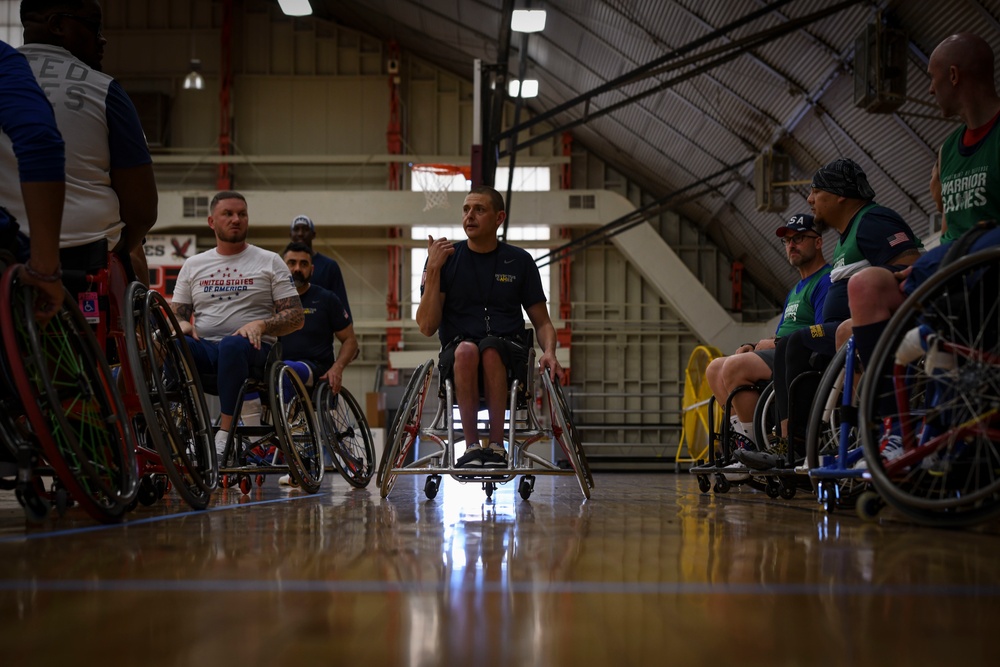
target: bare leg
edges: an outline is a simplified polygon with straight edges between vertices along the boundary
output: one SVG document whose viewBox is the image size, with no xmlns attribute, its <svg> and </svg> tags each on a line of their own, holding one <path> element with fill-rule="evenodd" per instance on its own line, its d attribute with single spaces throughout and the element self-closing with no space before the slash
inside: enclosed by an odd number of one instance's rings
<svg viewBox="0 0 1000 667">
<path fill-rule="evenodd" d="M 730 391 L 741 385 L 752 385 L 759 381 L 771 378 L 771 372 L 766 362 L 753 352 L 728 357 L 723 369 L 723 378 L 726 386 Z M 747 423 L 752 422 L 757 401 L 759 394 L 754 391 L 741 391 L 733 397 L 733 407 L 740 422 Z"/>
<path fill-rule="evenodd" d="M 489 348 L 482 353 L 482 363 L 484 375 L 484 391 L 489 417 L 489 443 L 501 443 L 504 439 L 504 417 L 508 397 L 506 368 L 497 349 Z"/>
<path fill-rule="evenodd" d="M 463 341 L 456 348 L 454 358 L 454 376 L 456 399 L 459 409 L 465 439 L 466 447 L 480 446 L 477 424 L 479 400 L 478 379 L 478 373 L 480 357 L 478 348 L 474 343 Z"/>
</svg>

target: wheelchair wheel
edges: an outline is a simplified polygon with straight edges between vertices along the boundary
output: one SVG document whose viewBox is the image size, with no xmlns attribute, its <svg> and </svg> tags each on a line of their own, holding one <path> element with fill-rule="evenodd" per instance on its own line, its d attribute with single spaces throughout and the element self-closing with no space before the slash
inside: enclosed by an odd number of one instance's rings
<svg viewBox="0 0 1000 667">
<path fill-rule="evenodd" d="M 318 413 L 324 441 L 339 472 L 349 484 L 360 489 L 366 487 L 370 481 L 375 469 L 375 455 L 373 439 L 367 421 L 359 404 L 349 391 L 342 387 L 339 394 L 334 394 L 327 382 L 320 382 L 316 389 L 314 402 Z"/>
<path fill-rule="evenodd" d="M 768 383 L 761 393 L 755 406 L 753 421 L 753 441 L 763 451 L 772 451 L 780 436 L 780 427 L 777 417 L 777 409 L 773 383 Z"/>
<path fill-rule="evenodd" d="M 325 468 L 317 418 L 305 386 L 295 370 L 283 362 L 276 362 L 270 367 L 269 384 L 270 397 L 274 404 L 271 412 L 277 437 L 293 480 L 297 481 L 300 487 L 309 493 L 317 492 L 322 481 Z"/>
<path fill-rule="evenodd" d="M 388 436 L 388 442 L 380 464 L 382 471 L 380 483 L 380 496 L 386 498 L 393 487 L 397 474 L 392 471 L 402 466 L 413 444 L 419 436 L 423 405 L 434 370 L 434 360 L 427 360 L 414 373 L 408 385 Z"/>
<path fill-rule="evenodd" d="M 399 427 L 399 421 L 405 412 L 401 409 L 397 409 L 387 433 L 387 444 L 379 461 L 376 476 L 376 484 L 381 488 L 385 469 L 388 463 L 389 457 L 389 451 L 392 440 L 392 435 L 396 432 Z M 420 372 L 424 367 L 422 364 L 409 378 L 400 403 L 400 408 L 406 405 L 410 399 L 411 395 L 415 395 L 421 391 L 426 391 L 426 388 L 421 389 L 418 385 L 425 380 L 424 375 Z"/>
<path fill-rule="evenodd" d="M 809 470 L 823 466 L 824 457 L 839 455 L 842 420 L 853 419 L 852 410 L 845 411 L 842 400 L 845 381 L 845 370 L 848 346 L 844 345 L 835 355 L 821 377 L 809 416 L 806 440 L 806 460 Z M 837 496 L 839 504 L 852 504 L 867 487 L 867 483 L 858 477 L 846 477 L 835 480 L 838 487 Z M 851 426 L 849 451 L 854 450 L 861 446 L 856 424 Z M 813 479 L 813 486 L 818 492 L 819 480 Z M 856 410 L 857 400 L 856 394 L 851 406 Z"/>
<path fill-rule="evenodd" d="M 593 481 L 586 466 L 586 460 L 582 448 L 582 443 L 574 439 L 574 435 L 579 436 L 571 424 L 569 411 L 564 399 L 560 401 L 557 385 L 552 382 L 547 371 L 541 374 L 544 389 L 548 397 L 552 421 L 552 429 L 553 437 L 560 445 L 575 473 L 582 492 L 585 498 L 589 499 Z"/>
<path fill-rule="evenodd" d="M 7 269 L 0 284 L 0 303 L 7 304 L 0 315 L 0 325 L 11 377 L 23 410 L 48 462 L 60 480 L 83 509 L 100 522 L 118 522 L 138 492 L 139 475 L 133 434 L 128 426 L 127 414 L 117 390 L 117 382 L 106 362 L 90 328 L 68 293 L 60 312 L 40 331 L 34 318 L 32 289 L 22 286 L 18 278 L 20 267 L 12 266 Z"/>
<path fill-rule="evenodd" d="M 910 296 L 892 318 L 877 345 L 863 381 L 860 402 L 860 422 L 864 453 L 875 488 L 887 503 L 916 521 L 931 525 L 962 526 L 984 521 L 1000 512 L 1000 420 L 995 406 L 1000 405 L 1000 248 L 993 248 L 965 257 L 940 270 Z"/>
<path fill-rule="evenodd" d="M 126 296 L 125 331 L 136 333 L 126 337 L 128 359 L 143 412 L 150 426 L 147 430 L 167 476 L 180 496 L 194 509 L 205 509 L 218 482 L 216 456 L 208 411 L 198 375 L 178 323 L 165 298 L 135 281 L 128 288 Z"/>
<path fill-rule="evenodd" d="M 565 424 L 569 431 L 570 439 L 576 451 L 585 481 L 588 487 L 593 489 L 595 484 L 591 470 L 582 446 L 582 437 L 579 431 L 574 424 L 568 402 L 565 397 L 561 384 L 557 382 L 553 383 L 550 381 L 553 391 L 551 395 L 555 398 L 560 412 L 563 416 Z"/>
</svg>

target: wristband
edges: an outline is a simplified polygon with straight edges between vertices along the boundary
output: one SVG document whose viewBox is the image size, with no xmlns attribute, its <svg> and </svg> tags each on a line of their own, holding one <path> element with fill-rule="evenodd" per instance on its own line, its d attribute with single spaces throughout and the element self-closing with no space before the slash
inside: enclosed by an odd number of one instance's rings
<svg viewBox="0 0 1000 667">
<path fill-rule="evenodd" d="M 752 351 L 756 349 L 756 347 L 755 343 L 748 342 L 742 344 L 741 347 L 746 346 L 750 346 Z"/>
<path fill-rule="evenodd" d="M 59 282 L 62 278 L 61 265 L 57 265 L 57 267 L 52 274 L 42 274 L 33 269 L 30 263 L 30 259 L 23 264 L 26 275 L 40 282 L 52 283 Z"/>
</svg>

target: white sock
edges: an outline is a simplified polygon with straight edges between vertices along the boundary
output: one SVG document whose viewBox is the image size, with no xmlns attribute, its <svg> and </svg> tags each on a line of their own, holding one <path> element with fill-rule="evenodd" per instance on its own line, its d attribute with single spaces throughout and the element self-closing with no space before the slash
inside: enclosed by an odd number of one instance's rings
<svg viewBox="0 0 1000 667">
<path fill-rule="evenodd" d="M 753 423 L 751 422 L 739 422 L 739 426 L 742 434 L 752 439 Z"/>
<path fill-rule="evenodd" d="M 225 451 L 226 443 L 228 438 L 229 432 L 221 429 L 215 434 L 215 446 L 218 457 L 221 459 Z"/>
</svg>

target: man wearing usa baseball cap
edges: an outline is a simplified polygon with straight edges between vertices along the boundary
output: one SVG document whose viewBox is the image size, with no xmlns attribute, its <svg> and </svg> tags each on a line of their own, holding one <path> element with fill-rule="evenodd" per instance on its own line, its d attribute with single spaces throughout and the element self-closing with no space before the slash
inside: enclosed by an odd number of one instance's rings
<svg viewBox="0 0 1000 667">
<path fill-rule="evenodd" d="M 840 235 L 832 257 L 831 283 L 823 309 L 823 323 L 794 333 L 782 339 L 777 348 L 774 373 L 775 401 L 779 417 L 788 434 L 788 443 L 799 457 L 804 455 L 806 417 L 810 408 L 814 388 L 797 389 L 794 397 L 789 397 L 789 381 L 808 371 L 824 369 L 836 352 L 837 328 L 849 318 L 848 279 L 869 266 L 883 267 L 895 271 L 913 263 L 919 256 L 921 244 L 909 226 L 897 212 L 875 203 L 875 192 L 861 166 L 850 158 L 839 158 L 819 168 L 814 174 L 807 202 L 814 216 L 813 229 L 817 234 L 831 228 Z M 773 467 L 775 461 L 764 456 L 751 456 L 743 463 L 758 469 Z M 838 337 L 844 341 L 852 334 L 848 323 Z M 789 428 L 789 413 L 795 416 Z M 855 342 L 861 345 L 860 339 L 855 335 Z"/>
<path fill-rule="evenodd" d="M 290 240 L 294 243 L 303 243 L 309 247 L 312 254 L 313 273 L 309 282 L 335 293 L 350 315 L 350 308 L 341 269 L 336 261 L 316 251 L 313 247 L 313 241 L 316 237 L 315 224 L 309 216 L 301 214 L 293 218 L 290 225 Z"/>
<path fill-rule="evenodd" d="M 825 261 L 822 250 L 823 238 L 813 230 L 813 215 L 797 214 L 776 230 L 776 235 L 781 238 L 789 263 L 798 270 L 799 280 L 786 297 L 781 319 L 773 337 L 740 346 L 732 356 L 713 359 L 706 371 L 706 377 L 719 404 L 724 405 L 732 391 L 739 387 L 752 386 L 772 378 L 776 353 L 776 344 L 780 339 L 797 331 L 823 322 L 822 315 L 823 307 L 830 283 L 829 278 L 831 267 Z M 731 451 L 738 449 L 757 449 L 753 439 L 752 421 L 759 393 L 752 390 L 743 390 L 732 396 L 733 417 L 730 432 Z M 749 478 L 746 470 L 725 474 L 729 481 L 740 481 Z M 726 466 L 743 468 L 742 464 Z"/>
</svg>

